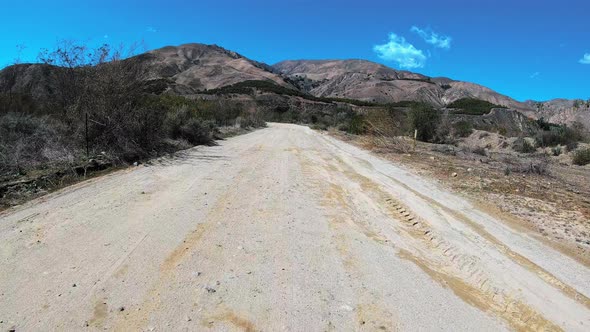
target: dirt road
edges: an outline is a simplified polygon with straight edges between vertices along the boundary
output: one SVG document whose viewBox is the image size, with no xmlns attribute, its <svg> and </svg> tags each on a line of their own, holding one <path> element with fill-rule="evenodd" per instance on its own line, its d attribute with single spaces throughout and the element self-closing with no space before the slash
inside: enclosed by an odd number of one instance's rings
<svg viewBox="0 0 590 332">
<path fill-rule="evenodd" d="M 502 330 L 590 330 L 590 269 L 481 211 L 468 202 L 409 172 L 355 147 L 298 125 L 272 124 L 268 128 L 223 141 L 219 146 L 194 148 L 178 155 L 81 183 L 0 215 L 0 331 L 83 330 L 244 330 L 248 331 L 401 330 L 493 331 Z"/>
</svg>

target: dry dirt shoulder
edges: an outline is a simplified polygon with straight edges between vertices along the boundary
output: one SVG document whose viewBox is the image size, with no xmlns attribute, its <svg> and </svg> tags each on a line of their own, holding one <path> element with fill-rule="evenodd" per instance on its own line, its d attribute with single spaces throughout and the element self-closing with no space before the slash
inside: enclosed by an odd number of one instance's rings
<svg viewBox="0 0 590 332">
<path fill-rule="evenodd" d="M 369 137 L 347 135 L 339 132 L 329 132 L 334 137 L 372 152 L 380 157 L 402 165 L 417 175 L 431 179 L 471 201 L 480 209 L 496 217 L 517 230 L 526 232 L 547 244 L 574 258 L 585 265 L 590 267 L 590 167 L 573 166 L 550 160 L 545 174 L 511 172 L 507 175 L 504 156 L 483 156 L 463 150 L 456 148 L 451 152 L 437 152 L 433 144 L 418 142 L 416 150 L 409 153 L 397 153 L 383 144 L 377 144 Z M 516 155 L 511 159 L 519 159 Z"/>
</svg>

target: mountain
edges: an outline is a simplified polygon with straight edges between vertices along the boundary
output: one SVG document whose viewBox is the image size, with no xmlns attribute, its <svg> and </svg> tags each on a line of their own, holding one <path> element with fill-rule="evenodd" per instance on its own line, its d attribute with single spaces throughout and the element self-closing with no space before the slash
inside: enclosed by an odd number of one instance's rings
<svg viewBox="0 0 590 332">
<path fill-rule="evenodd" d="M 533 118 L 543 117 L 549 121 L 560 123 L 580 122 L 590 129 L 590 110 L 586 102 L 566 100 L 555 100 L 541 103 L 532 101 L 520 102 L 478 84 L 441 77 L 430 77 L 413 72 L 393 69 L 384 65 L 364 60 L 287 60 L 271 66 L 247 58 L 237 53 L 215 45 L 185 44 L 178 46 L 168 46 L 135 56 L 123 61 L 140 70 L 130 71 L 130 75 L 141 84 L 155 87 L 147 90 L 159 93 L 168 92 L 183 95 L 193 95 L 248 81 L 261 81 L 281 87 L 278 91 L 295 91 L 304 96 L 342 98 L 381 103 L 405 101 L 419 101 L 428 103 L 436 107 L 444 107 L 457 100 L 465 98 L 478 99 L 517 110 Z M 50 73 L 61 69 L 49 65 L 26 64 L 6 68 L 0 72 L 0 93 L 15 92 L 39 98 L 49 95 L 58 88 L 51 78 Z"/>
<path fill-rule="evenodd" d="M 300 88 L 315 96 L 322 97 L 335 97 L 356 99 L 384 103 L 410 100 L 426 102 L 439 107 L 443 107 L 459 99 L 466 98 L 480 99 L 496 104 L 519 110 L 531 110 L 530 106 L 498 93 L 490 89 L 473 83 L 457 81 L 447 78 L 433 78 L 420 74 L 392 69 L 386 66 L 365 60 L 299 60 L 279 62 L 272 67 L 298 84 Z"/>
<path fill-rule="evenodd" d="M 213 89 L 249 80 L 260 80 L 271 81 L 281 86 L 292 87 L 278 74 L 273 72 L 272 68 L 265 64 L 251 60 L 235 52 L 227 50 L 216 45 L 192 44 L 185 44 L 180 46 L 169 46 L 148 52 L 136 58 L 148 72 L 147 79 L 157 79 L 166 78 L 183 87 L 192 92 Z"/>
<path fill-rule="evenodd" d="M 530 101 L 531 100 L 524 102 L 534 110 L 526 115 L 533 115 L 538 118 L 544 118 L 546 121 L 554 123 L 563 123 L 570 124 L 574 122 L 578 122 L 584 124 L 586 128 L 590 128 L 590 99 L 586 101 L 579 99 L 574 100 L 562 99 L 555 99 L 544 102 Z"/>
<path fill-rule="evenodd" d="M 169 46 L 147 52 L 124 60 L 126 69 L 139 83 L 154 82 L 165 82 L 165 90 L 182 95 L 194 94 L 200 91 L 218 88 L 249 80 L 260 80 L 269 81 L 284 87 L 293 88 L 280 74 L 274 72 L 272 68 L 265 64 L 251 60 L 239 54 L 215 45 L 193 44 L 186 44 L 178 46 Z M 10 91 L 28 94 L 41 99 L 56 90 L 59 83 L 51 80 L 50 75 L 61 68 L 44 64 L 20 64 L 5 68 L 0 73 L 0 92 Z"/>
</svg>

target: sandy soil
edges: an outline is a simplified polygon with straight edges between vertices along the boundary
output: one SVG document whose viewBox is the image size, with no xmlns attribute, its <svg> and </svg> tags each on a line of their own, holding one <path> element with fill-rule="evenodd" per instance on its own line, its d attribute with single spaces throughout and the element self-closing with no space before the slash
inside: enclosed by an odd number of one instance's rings
<svg viewBox="0 0 590 332">
<path fill-rule="evenodd" d="M 166 330 L 284 330 L 307 331 L 340 330 L 447 330 L 451 331 L 544 330 L 585 331 L 590 325 L 590 268 L 527 233 L 510 226 L 499 216 L 489 213 L 439 185 L 357 147 L 297 125 L 271 124 L 268 128 L 224 141 L 218 146 L 197 148 L 145 165 L 84 182 L 0 214 L 0 330 Z"/>
<path fill-rule="evenodd" d="M 552 156 L 549 150 L 547 156 L 515 153 L 510 147 L 515 138 L 505 138 L 493 133 L 477 131 L 472 135 L 458 142 L 458 146 L 445 146 L 419 142 L 416 148 L 405 153 L 396 152 L 390 143 L 373 139 L 368 136 L 345 135 L 339 132 L 330 132 L 331 135 L 347 142 L 371 151 L 376 155 L 408 169 L 412 172 L 432 181 L 476 204 L 478 208 L 497 216 L 501 220 L 518 229 L 522 230 L 590 267 L 590 165 L 584 166 L 571 165 L 571 155 Z M 544 164 L 544 174 L 513 171 L 506 174 L 506 169 L 521 168 L 531 164 Z M 486 156 L 471 152 L 475 147 L 486 147 Z"/>
</svg>

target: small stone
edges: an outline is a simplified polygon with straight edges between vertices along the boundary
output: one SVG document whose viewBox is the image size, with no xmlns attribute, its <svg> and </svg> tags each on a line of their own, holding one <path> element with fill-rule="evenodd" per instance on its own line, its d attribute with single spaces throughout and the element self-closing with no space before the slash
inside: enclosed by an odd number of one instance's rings
<svg viewBox="0 0 590 332">
<path fill-rule="evenodd" d="M 452 175 L 452 177 L 456 177 L 459 175 L 455 172 L 453 172 Z"/>
<path fill-rule="evenodd" d="M 119 309 L 120 313 L 121 312 L 125 311 L 125 307 L 121 306 Z"/>
<path fill-rule="evenodd" d="M 192 319 L 188 316 L 186 316 L 185 320 L 188 322 L 192 321 Z"/>
<path fill-rule="evenodd" d="M 467 170 L 468 172 L 472 172 L 474 170 L 472 168 L 468 168 Z"/>
<path fill-rule="evenodd" d="M 343 305 L 339 308 L 346 311 L 352 311 L 355 309 L 350 306 L 345 304 L 346 305 Z"/>
<path fill-rule="evenodd" d="M 73 287 L 77 287 L 77 285 L 75 283 L 71 286 Z"/>
<path fill-rule="evenodd" d="M 217 291 L 213 288 L 209 287 L 205 287 L 205 289 L 206 289 L 208 293 L 214 293 Z"/>
</svg>

